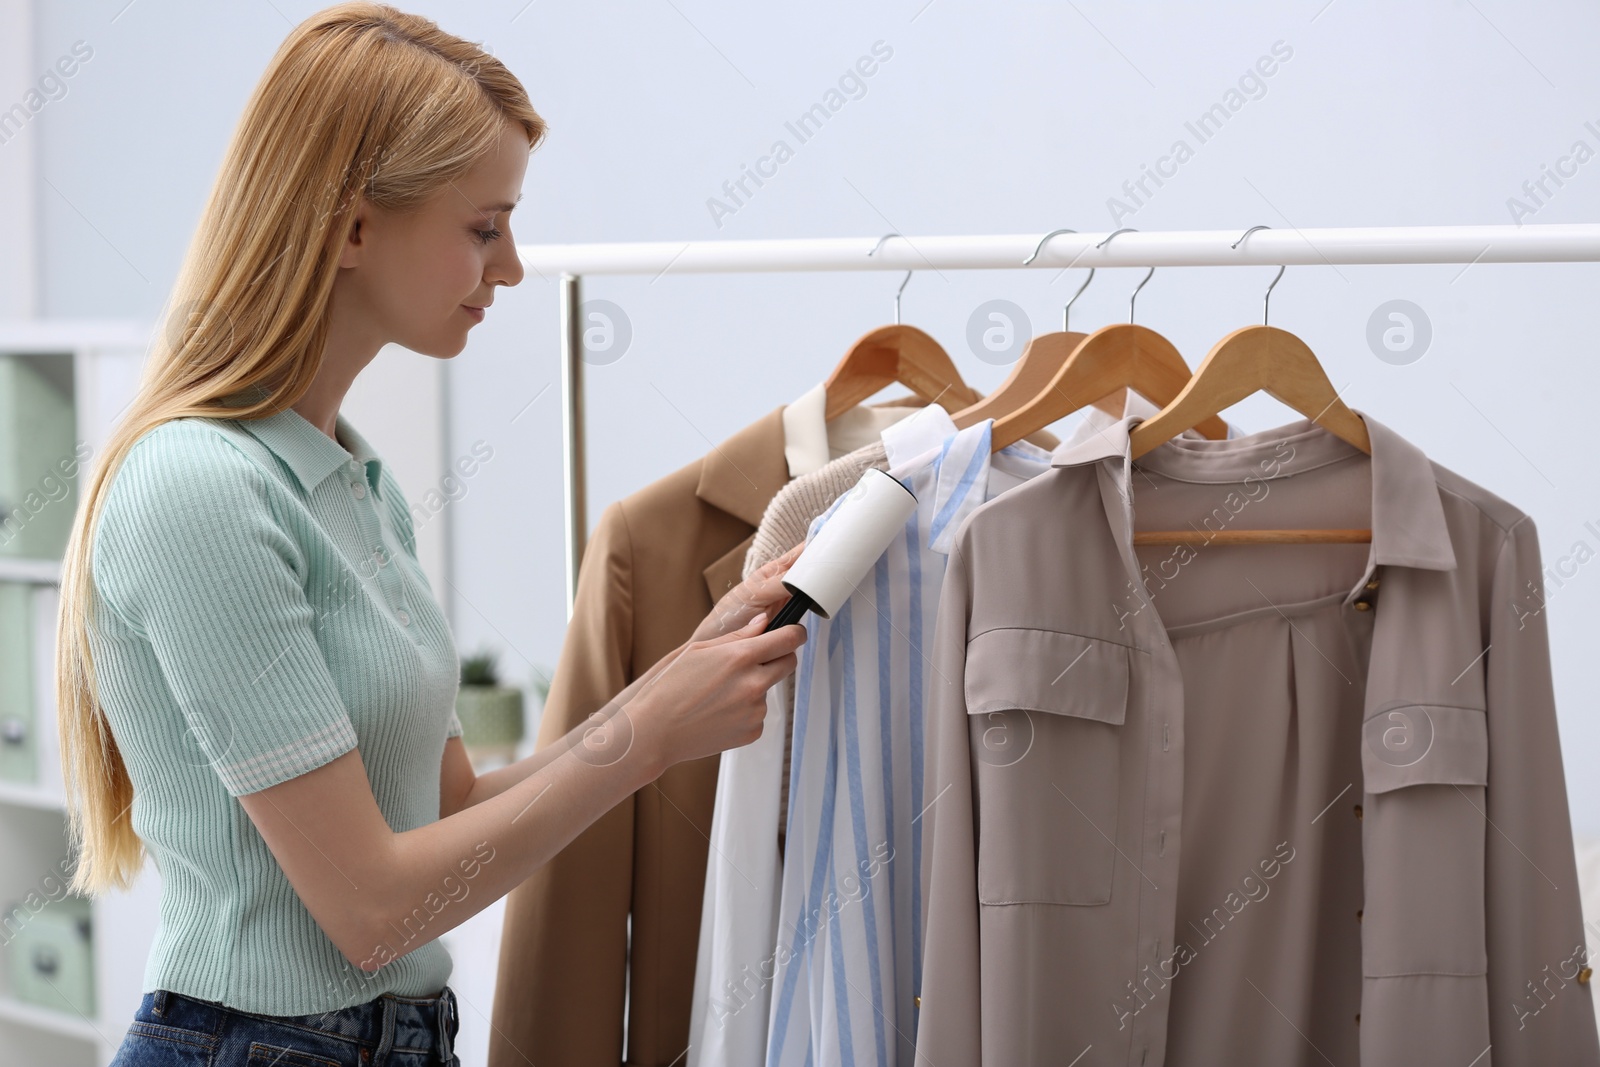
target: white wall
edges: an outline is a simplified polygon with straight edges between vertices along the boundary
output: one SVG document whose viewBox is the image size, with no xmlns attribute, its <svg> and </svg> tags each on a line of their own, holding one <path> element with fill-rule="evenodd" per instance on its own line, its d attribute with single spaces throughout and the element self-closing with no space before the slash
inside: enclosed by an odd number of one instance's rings
<svg viewBox="0 0 1600 1067">
<path fill-rule="evenodd" d="M 445 510 L 437 504 L 448 487 L 443 475 L 447 448 L 445 362 L 388 344 L 355 382 L 340 409 L 394 469 L 412 504 L 412 518 L 419 560 L 436 592 L 448 609 L 454 607 L 447 598 L 452 578 L 449 531 Z"/>
<path fill-rule="evenodd" d="M 0 317 L 15 319 L 33 317 L 39 287 L 34 224 L 36 138 L 31 128 L 33 118 L 63 83 L 51 78 L 46 71 L 36 70 L 32 48 L 33 6 L 22 0 L 5 0 L 0 3 L 0 236 Z"/>
<path fill-rule="evenodd" d="M 1600 14 L 1587 5 L 1307 3 L 984 5 L 916 1 L 883 8 L 836 3 L 785 13 L 733 4 L 532 5 L 510 23 L 520 3 L 477 8 L 445 24 L 493 47 L 525 81 L 553 132 L 530 166 L 520 241 L 631 240 L 1102 230 L 1117 224 L 1154 229 L 1513 223 L 1510 197 L 1534 210 L 1522 222 L 1584 222 L 1600 215 L 1600 158 L 1535 201 L 1523 190 L 1581 142 L 1600 153 L 1600 80 L 1582 45 L 1600 31 Z M 1272 319 L 1311 343 L 1350 402 L 1400 430 L 1440 462 L 1524 508 L 1538 523 L 1548 564 L 1567 558 L 1565 584 L 1548 592 L 1572 812 L 1580 827 L 1600 833 L 1600 722 L 1593 694 L 1600 690 L 1600 564 L 1576 565 L 1575 545 L 1600 554 L 1600 509 L 1585 420 L 1565 402 L 1596 390 L 1594 287 L 1600 265 L 1294 267 L 1275 290 Z M 821 379 L 859 333 L 889 320 L 899 275 L 673 276 L 591 279 L 585 295 L 621 303 L 634 326 L 633 348 L 618 362 L 590 368 L 591 510 L 704 453 L 727 435 Z M 463 630 L 500 631 L 527 660 L 552 663 L 562 623 L 556 282 L 531 276 L 451 369 L 457 426 L 495 442 L 498 454 L 459 511 Z M 1002 296 L 1023 306 L 1037 329 L 1053 329 L 1082 272 L 919 272 L 904 291 L 904 316 L 939 337 L 979 389 L 1005 376 L 965 345 L 969 316 L 984 301 Z M 1160 270 L 1140 295 L 1139 320 L 1166 333 L 1193 362 L 1227 330 L 1256 320 L 1272 268 Z M 1420 305 L 1434 336 L 1423 358 L 1402 367 L 1380 361 L 1365 340 L 1370 316 L 1393 298 Z M 800 144 L 784 125 L 818 100 L 880 39 L 894 52 L 811 140 Z M 1293 53 L 1204 144 L 1187 128 L 1280 41 Z M 795 154 L 718 227 L 706 204 L 782 138 Z M 1101 271 L 1074 311 L 1084 327 L 1121 319 L 1140 270 Z M 1183 138 L 1194 154 L 1139 204 L 1123 190 Z M 1278 424 L 1291 413 L 1263 396 L 1231 413 L 1248 429 Z M 1113 196 L 1135 211 L 1114 217 Z"/>
<path fill-rule="evenodd" d="M 1526 223 L 1592 221 L 1600 209 L 1600 160 L 1587 160 L 1535 201 L 1523 190 L 1581 142 L 1600 152 L 1600 79 L 1588 49 L 1600 28 L 1594 5 L 1476 0 L 1395 6 L 1365 0 L 1177 5 L 909 2 L 866 6 L 835 1 L 786 10 L 731 2 L 433 3 L 407 5 L 490 47 L 522 78 L 553 133 L 532 161 L 514 232 L 520 242 L 1044 232 L 1057 227 L 1167 229 L 1512 223 L 1509 197 L 1524 199 Z M 1291 267 L 1273 297 L 1273 320 L 1310 342 L 1349 402 L 1398 429 L 1442 463 L 1526 509 L 1538 522 L 1547 563 L 1600 549 L 1600 509 L 1584 407 L 1597 389 L 1595 264 L 1571 266 Z M 37 115 L 42 306 L 46 315 L 151 315 L 162 300 L 244 98 L 291 24 L 319 5 L 65 0 L 37 5 L 37 56 L 53 59 L 83 38 L 96 50 L 63 97 Z M 857 335 L 890 319 L 898 275 L 673 276 L 592 280 L 585 295 L 621 304 L 635 334 L 620 361 L 590 368 L 590 512 L 679 466 L 821 379 Z M 449 599 L 462 649 L 490 642 L 519 683 L 555 663 L 564 624 L 556 280 L 530 275 L 519 291 L 502 296 L 467 351 L 449 365 L 449 459 L 484 440 L 495 452 L 447 512 L 454 538 Z M 1599 834 L 1600 565 L 1571 561 L 1549 604 L 1570 802 L 1579 828 Z M 940 339 L 980 390 L 1005 376 L 965 345 L 969 315 L 987 299 L 1020 303 L 1038 330 L 1054 329 L 1079 272 L 919 272 L 904 292 L 904 317 Z M 1160 270 L 1140 296 L 1139 321 L 1165 332 L 1193 362 L 1227 330 L 1256 320 L 1272 268 Z M 1365 341 L 1369 317 L 1392 298 L 1419 304 L 1434 331 L 1430 350 L 1409 366 L 1381 362 Z M 786 128 L 880 40 L 893 52 L 805 144 Z M 1204 143 L 1186 128 L 1279 43 L 1290 52 Z M 719 226 L 706 203 L 782 138 L 795 153 Z M 1086 328 L 1122 318 L 1139 270 L 1101 271 L 1073 320 Z M 1147 195 L 1123 192 L 1181 138 L 1194 153 Z M 1249 430 L 1290 419 L 1274 401 L 1257 397 L 1229 414 Z M 413 389 L 398 378 L 361 382 L 363 401 Z M 428 485 L 427 473 L 404 472 L 413 497 Z M 1135 210 L 1114 220 L 1110 197 Z"/>
</svg>

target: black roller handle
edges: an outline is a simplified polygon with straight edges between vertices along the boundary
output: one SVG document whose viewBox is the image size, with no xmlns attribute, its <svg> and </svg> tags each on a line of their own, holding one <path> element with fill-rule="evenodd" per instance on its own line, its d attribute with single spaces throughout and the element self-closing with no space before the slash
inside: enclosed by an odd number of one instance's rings
<svg viewBox="0 0 1600 1067">
<path fill-rule="evenodd" d="M 793 595 L 769 621 L 764 629 L 764 633 L 770 632 L 782 626 L 801 622 L 808 611 L 816 608 L 816 603 L 803 592 L 792 590 Z"/>
</svg>

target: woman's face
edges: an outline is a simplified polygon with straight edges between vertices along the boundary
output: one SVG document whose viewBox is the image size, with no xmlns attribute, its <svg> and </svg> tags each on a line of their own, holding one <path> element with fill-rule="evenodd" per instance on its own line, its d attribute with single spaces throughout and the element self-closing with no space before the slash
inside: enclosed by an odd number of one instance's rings
<svg viewBox="0 0 1600 1067">
<path fill-rule="evenodd" d="M 422 354 L 449 359 L 464 348 L 469 330 L 479 320 L 467 307 L 485 307 L 494 300 L 494 286 L 519 284 L 525 272 L 515 251 L 510 222 L 529 158 L 528 141 L 520 128 L 507 121 L 496 151 L 414 211 L 396 214 L 362 201 L 357 209 L 333 295 L 334 333 L 373 352 L 390 341 Z"/>
</svg>

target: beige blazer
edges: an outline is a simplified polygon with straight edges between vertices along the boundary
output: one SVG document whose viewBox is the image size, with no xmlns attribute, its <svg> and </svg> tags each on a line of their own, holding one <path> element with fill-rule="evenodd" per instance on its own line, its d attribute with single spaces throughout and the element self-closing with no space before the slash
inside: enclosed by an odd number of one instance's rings
<svg viewBox="0 0 1600 1067">
<path fill-rule="evenodd" d="M 1441 466 L 1369 415 L 1371 459 L 1305 420 L 1234 441 L 1170 441 L 1129 467 L 1127 420 L 1055 455 L 1053 469 L 974 510 L 956 534 L 933 644 L 922 851 L 924 948 L 916 1063 L 936 1067 L 988 1064 L 1337 1063 L 1367 1066 L 1600 1064 L 1553 693 L 1538 541 L 1529 516 Z M 1188 559 L 1135 554 L 1130 529 L 1181 528 L 1195 500 L 1217 502 L 1197 526 L 1372 526 L 1371 546 L 1204 546 Z"/>
</svg>

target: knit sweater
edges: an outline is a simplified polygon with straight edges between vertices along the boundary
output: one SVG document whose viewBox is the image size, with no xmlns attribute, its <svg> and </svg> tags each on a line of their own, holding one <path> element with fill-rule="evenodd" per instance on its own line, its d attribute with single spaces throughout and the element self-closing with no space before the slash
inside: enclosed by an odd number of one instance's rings
<svg viewBox="0 0 1600 1067">
<path fill-rule="evenodd" d="M 442 746 L 461 729 L 453 711 L 459 672 L 452 633 L 415 556 L 412 519 L 401 487 L 366 441 L 340 415 L 336 432 L 349 450 L 291 409 L 260 420 L 179 418 L 141 435 L 113 475 L 92 542 L 92 621 L 88 637 L 101 706 L 133 785 L 132 825 L 161 874 L 160 923 L 144 974 L 143 991 L 163 989 L 266 1015 L 307 1015 L 362 1003 L 380 995 L 435 996 L 450 977 L 451 959 L 428 925 L 447 903 L 448 885 L 419 904 L 368 974 L 347 960 L 313 918 L 238 800 L 358 749 L 379 810 L 396 834 L 438 820 Z"/>
</svg>

